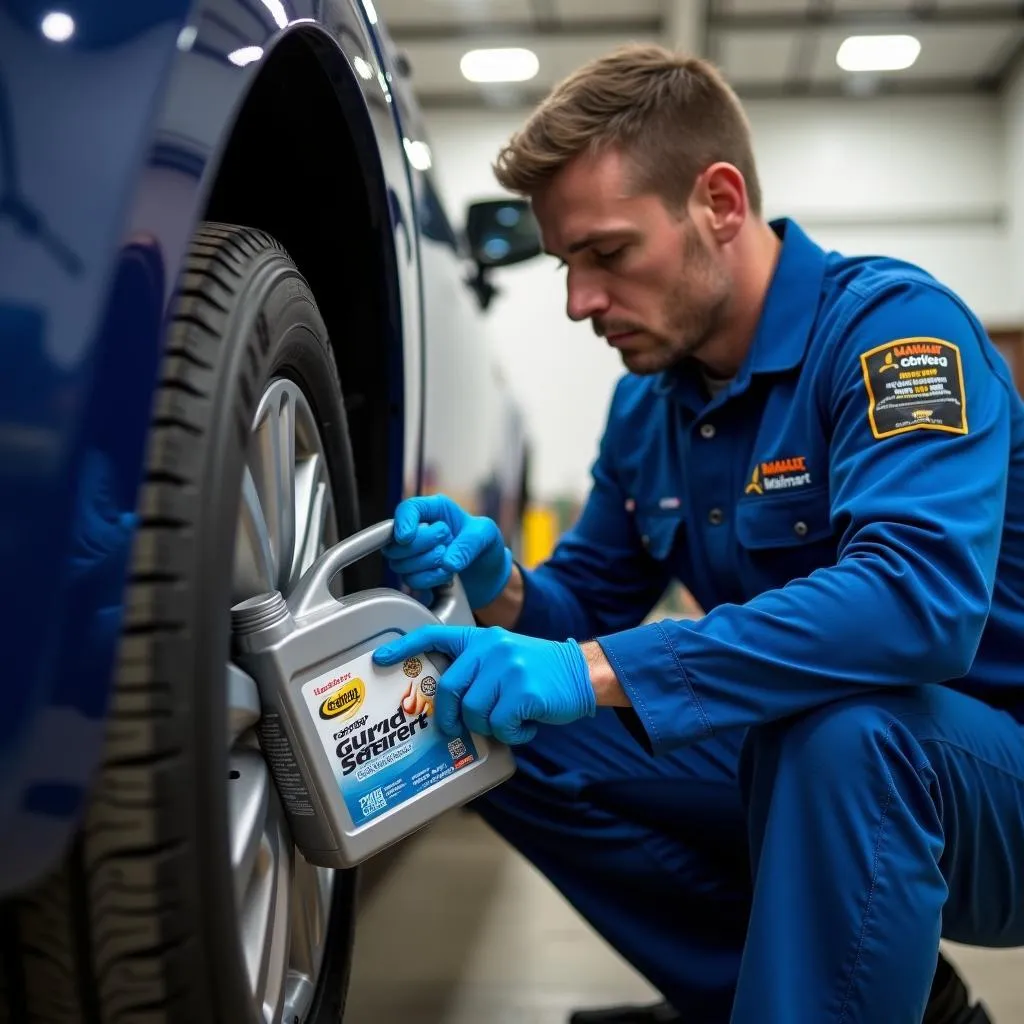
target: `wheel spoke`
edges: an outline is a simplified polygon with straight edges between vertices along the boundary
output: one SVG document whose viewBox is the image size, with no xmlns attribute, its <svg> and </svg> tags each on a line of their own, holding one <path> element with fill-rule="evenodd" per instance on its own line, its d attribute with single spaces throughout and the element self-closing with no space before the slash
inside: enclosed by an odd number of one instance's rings
<svg viewBox="0 0 1024 1024">
<path fill-rule="evenodd" d="M 270 837 L 265 835 L 262 839 L 251 883 L 246 893 L 240 921 L 242 933 L 243 953 L 252 991 L 262 1012 L 267 978 L 267 969 L 270 952 L 270 938 L 273 929 L 277 893 L 276 852 Z"/>
<path fill-rule="evenodd" d="M 291 567 L 295 540 L 294 496 L 295 484 L 295 403 L 294 386 L 285 381 L 276 381 L 262 398 L 257 414 L 249 460 L 255 484 L 266 519 L 274 565 L 273 587 L 286 589 Z"/>
<path fill-rule="evenodd" d="M 289 934 L 291 855 L 290 841 L 281 824 L 279 814 L 272 811 L 267 821 L 267 828 L 260 838 L 253 870 L 243 901 L 240 918 L 243 953 L 256 1006 L 267 1024 L 279 1022 L 285 991 Z"/>
<path fill-rule="evenodd" d="M 279 586 L 287 591 L 289 586 L 296 542 L 295 496 L 296 490 L 296 439 L 295 435 L 296 417 L 294 388 L 282 390 L 278 408 L 277 443 L 278 459 L 277 470 L 282 512 L 278 569 Z"/>
<path fill-rule="evenodd" d="M 276 875 L 274 907 L 267 942 L 266 968 L 262 990 L 263 1015 L 266 1024 L 278 1024 L 287 994 L 288 974 L 287 968 L 292 940 L 291 925 L 291 907 L 293 900 L 293 847 L 279 806 L 275 800 L 268 829 L 276 848 L 275 867 Z"/>
<path fill-rule="evenodd" d="M 319 880 L 316 867 L 310 864 L 299 853 L 296 857 L 294 888 L 294 899 L 292 910 L 293 942 L 291 957 L 291 968 L 312 978 L 317 968 L 316 953 L 323 940 L 324 921 Z"/>
<path fill-rule="evenodd" d="M 296 467 L 296 498 L 295 502 L 296 546 L 291 579 L 289 584 L 292 588 L 301 576 L 310 566 L 322 550 L 326 520 L 330 509 L 329 491 L 323 468 L 322 456 L 316 454 L 302 461 Z"/>
<path fill-rule="evenodd" d="M 332 903 L 336 873 L 333 869 L 318 867 L 315 869 L 317 877 L 317 895 L 321 914 L 324 925 L 320 938 L 320 942 L 326 940 L 326 930 L 329 919 Z"/>
<path fill-rule="evenodd" d="M 295 855 L 292 891 L 292 942 L 290 954 L 284 1020 L 305 1019 L 315 992 L 315 985 L 321 966 L 333 891 L 334 871 L 310 864 L 298 851 Z"/>
<path fill-rule="evenodd" d="M 237 602 L 253 595 L 273 588 L 276 584 L 276 571 L 269 528 L 253 472 L 247 465 L 243 473 L 241 506 L 237 532 L 234 564 L 232 601 Z"/>
<path fill-rule="evenodd" d="M 255 725 L 260 716 L 261 706 L 258 688 L 252 677 L 231 662 L 227 666 L 227 736 L 229 747 L 236 743 L 243 734 Z"/>
<path fill-rule="evenodd" d="M 231 845 L 231 862 L 234 875 L 236 900 L 240 902 L 244 898 L 255 872 L 267 821 L 271 787 L 268 767 L 258 752 L 239 749 L 231 753 L 229 759 L 229 830 Z"/>
</svg>

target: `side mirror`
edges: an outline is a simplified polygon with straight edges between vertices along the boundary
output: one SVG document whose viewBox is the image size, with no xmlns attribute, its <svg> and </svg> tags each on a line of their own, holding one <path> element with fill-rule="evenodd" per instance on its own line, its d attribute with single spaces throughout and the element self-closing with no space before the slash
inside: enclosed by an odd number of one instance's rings
<svg viewBox="0 0 1024 1024">
<path fill-rule="evenodd" d="M 472 202 L 468 208 L 465 234 L 471 256 L 476 264 L 476 273 L 466 281 L 474 292 L 482 309 L 487 310 L 499 290 L 489 281 L 489 273 L 492 269 L 520 263 L 540 255 L 542 251 L 540 232 L 528 202 L 523 199 L 509 199 Z"/>
<path fill-rule="evenodd" d="M 528 260 L 540 255 L 542 248 L 539 230 L 528 201 L 520 199 L 477 201 L 470 204 L 467 211 L 466 234 L 472 257 L 481 268 L 505 267 Z"/>
</svg>

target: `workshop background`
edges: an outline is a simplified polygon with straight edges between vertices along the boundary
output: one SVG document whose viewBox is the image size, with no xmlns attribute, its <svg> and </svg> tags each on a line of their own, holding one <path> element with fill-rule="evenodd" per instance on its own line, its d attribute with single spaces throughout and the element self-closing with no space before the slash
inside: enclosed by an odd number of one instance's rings
<svg viewBox="0 0 1024 1024">
<path fill-rule="evenodd" d="M 376 0 L 382 18 L 407 59 L 413 84 L 427 114 L 429 150 L 441 193 L 455 212 L 473 198 L 501 195 L 489 168 L 499 148 L 550 86 L 585 61 L 627 41 L 659 41 L 714 59 L 738 91 L 751 118 L 768 216 L 794 216 L 820 243 L 852 253 L 881 252 L 917 262 L 957 289 L 982 318 L 1022 386 L 1024 369 L 1024 6 L 1011 0 L 443 0 Z M 469 814 L 457 813 L 409 843 L 367 877 L 350 1001 L 352 1020 L 449 1024 L 561 1024 L 570 1008 L 656 995 L 581 922 L 549 885 Z M 503 271 L 484 344 L 493 346 L 526 411 L 532 445 L 531 500 L 524 546 L 528 564 L 543 558 L 580 507 L 614 381 L 622 371 L 618 356 L 593 335 L 589 324 L 572 324 L 564 314 L 564 276 L 547 257 Z M 1023 953 L 955 949 L 951 952 L 1000 1022 L 1024 1022 Z M 857 59 L 839 55 L 845 39 L 861 35 L 901 37 L 860 58 L 890 68 L 849 70 Z M 474 62 L 520 81 L 471 82 Z M 668 608 L 681 614 L 694 613 L 683 595 L 668 595 Z M 471 51 L 495 48 L 519 52 L 467 58 Z"/>
</svg>

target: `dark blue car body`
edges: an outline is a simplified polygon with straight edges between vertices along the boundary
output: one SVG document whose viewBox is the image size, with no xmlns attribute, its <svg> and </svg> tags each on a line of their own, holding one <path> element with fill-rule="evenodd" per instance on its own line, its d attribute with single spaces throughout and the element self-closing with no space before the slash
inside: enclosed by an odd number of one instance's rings
<svg viewBox="0 0 1024 1024">
<path fill-rule="evenodd" d="M 470 471 L 454 471 L 445 420 L 458 411 L 458 395 L 439 395 L 432 411 L 428 356 L 439 326 L 457 319 L 451 335 L 471 338 L 476 330 L 471 298 L 462 282 L 466 262 L 429 175 L 408 159 L 412 144 L 423 137 L 422 124 L 370 0 L 104 0 L 0 0 L 0 579 L 4 584 L 0 718 L 0 895 L 29 884 L 51 869 L 75 833 L 101 753 L 122 615 L 124 581 L 168 310 L 192 231 L 214 205 L 231 212 L 244 191 L 249 225 L 276 232 L 308 277 L 321 304 L 330 301 L 330 269 L 303 266 L 303 239 L 288 232 L 312 231 L 321 216 L 341 249 L 346 245 L 340 203 L 357 175 L 361 203 L 386 261 L 384 329 L 371 343 L 389 349 L 387 447 L 379 507 L 384 512 L 424 482 L 507 517 L 519 488 L 520 444 L 515 406 L 473 388 L 496 418 L 490 445 Z M 287 117 L 261 124 L 248 106 L 262 77 L 264 94 L 294 90 L 294 108 L 318 126 L 301 147 Z M 42 26 L 56 8 L 74 30 L 65 40 L 48 38 Z M 360 167 L 336 158 L 335 132 L 344 132 Z M 437 288 L 461 294 L 458 311 Z M 250 136 L 243 151 L 236 142 L 243 121 Z M 459 362 L 465 354 L 452 348 L 438 359 Z M 307 81 L 316 87 L 315 101 L 300 94 Z"/>
</svg>

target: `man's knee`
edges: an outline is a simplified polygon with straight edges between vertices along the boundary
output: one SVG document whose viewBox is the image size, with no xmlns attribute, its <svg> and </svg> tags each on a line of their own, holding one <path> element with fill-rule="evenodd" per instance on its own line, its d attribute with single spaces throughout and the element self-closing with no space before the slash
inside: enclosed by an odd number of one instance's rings
<svg viewBox="0 0 1024 1024">
<path fill-rule="evenodd" d="M 887 792 L 895 770 L 919 780 L 928 769 L 927 758 L 916 738 L 901 719 L 905 710 L 901 696 L 890 693 L 861 695 L 833 702 L 750 730 L 741 755 L 741 781 L 748 803 L 754 790 L 781 783 L 811 792 L 824 791 L 838 796 L 869 785 L 873 791 Z"/>
</svg>

